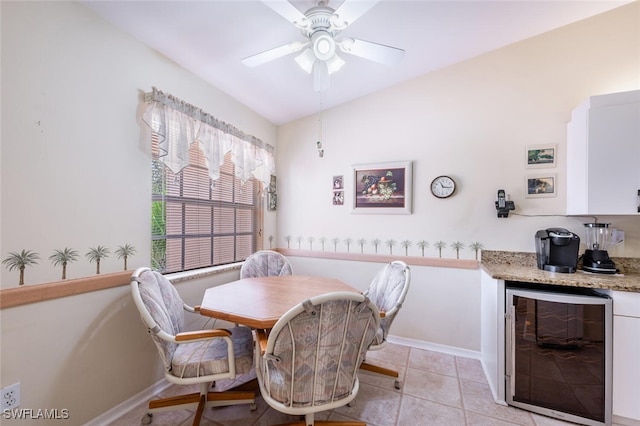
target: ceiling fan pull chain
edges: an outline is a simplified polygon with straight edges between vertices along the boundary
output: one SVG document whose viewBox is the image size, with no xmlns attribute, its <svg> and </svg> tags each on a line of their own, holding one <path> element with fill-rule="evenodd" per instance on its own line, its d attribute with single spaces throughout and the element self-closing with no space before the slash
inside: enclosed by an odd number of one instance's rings
<svg viewBox="0 0 640 426">
<path fill-rule="evenodd" d="M 318 153 L 320 158 L 323 158 L 324 153 L 324 149 L 322 147 L 322 137 L 323 139 L 322 131 L 323 123 L 322 119 L 323 109 L 323 94 L 322 92 L 323 91 L 319 92 L 320 100 L 320 104 L 319 125 L 319 141 L 318 139 L 316 146 L 317 144 Z"/>
</svg>

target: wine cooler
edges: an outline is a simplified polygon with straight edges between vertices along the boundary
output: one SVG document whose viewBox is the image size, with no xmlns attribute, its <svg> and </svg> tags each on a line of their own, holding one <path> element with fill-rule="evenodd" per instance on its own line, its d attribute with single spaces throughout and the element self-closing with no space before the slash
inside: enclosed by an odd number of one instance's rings
<svg viewBox="0 0 640 426">
<path fill-rule="evenodd" d="M 562 293 L 546 289 L 507 287 L 506 341 L 506 394 L 508 404 L 541 414 L 585 425 L 610 425 L 612 417 L 612 302 L 609 297 L 588 289 L 569 288 L 561 287 Z"/>
</svg>

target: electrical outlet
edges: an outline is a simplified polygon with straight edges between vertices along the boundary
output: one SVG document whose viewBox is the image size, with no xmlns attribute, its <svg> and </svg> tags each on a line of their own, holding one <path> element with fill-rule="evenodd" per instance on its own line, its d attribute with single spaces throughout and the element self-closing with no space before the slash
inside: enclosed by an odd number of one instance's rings
<svg viewBox="0 0 640 426">
<path fill-rule="evenodd" d="M 12 385 L 6 387 L 2 389 L 2 409 L 12 409 L 16 408 L 20 406 L 20 384 L 19 382 Z"/>
</svg>

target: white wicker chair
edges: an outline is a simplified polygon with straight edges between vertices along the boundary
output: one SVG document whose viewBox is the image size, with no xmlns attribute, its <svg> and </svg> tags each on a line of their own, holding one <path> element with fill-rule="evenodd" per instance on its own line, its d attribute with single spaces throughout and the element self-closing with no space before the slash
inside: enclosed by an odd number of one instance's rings
<svg viewBox="0 0 640 426">
<path fill-rule="evenodd" d="M 151 423 L 153 412 L 175 409 L 196 408 L 193 425 L 198 425 L 205 408 L 210 407 L 243 404 L 250 404 L 251 409 L 255 409 L 254 392 L 235 391 L 209 392 L 212 383 L 218 380 L 233 379 L 238 375 L 250 373 L 253 363 L 253 335 L 248 327 L 236 327 L 228 329 L 212 329 L 193 331 L 184 331 L 184 311 L 195 313 L 198 308 L 190 307 L 183 302 L 174 286 L 161 274 L 145 267 L 136 270 L 132 276 L 130 286 L 134 302 L 140 313 L 142 320 L 155 344 L 165 368 L 165 378 L 171 383 L 185 385 L 200 384 L 200 392 L 149 401 L 149 412 L 142 419 L 143 424 Z"/>
<path fill-rule="evenodd" d="M 409 289 L 410 279 L 410 268 L 405 262 L 399 261 L 393 261 L 382 268 L 374 278 L 368 289 L 364 294 L 377 306 L 381 316 L 380 327 L 372 344 L 369 348 L 371 350 L 378 350 L 383 348 L 387 342 L 387 338 L 391 325 L 402 305 Z M 396 378 L 394 384 L 396 389 L 402 388 L 402 382 L 399 378 L 399 373 L 394 370 L 374 365 L 364 361 L 361 366 L 362 369 Z"/>
<path fill-rule="evenodd" d="M 293 275 L 293 269 L 288 259 L 280 253 L 270 250 L 261 250 L 250 255 L 244 262 L 241 268 L 240 274 L 240 278 L 274 276 Z"/>
<path fill-rule="evenodd" d="M 357 372 L 361 361 L 379 326 L 379 313 L 374 304 L 361 294 L 349 292 L 335 292 L 314 297 L 294 307 L 281 317 L 267 336 L 266 332 L 257 331 L 256 354 L 263 353 L 258 357 L 256 371 L 262 396 L 271 407 L 286 414 L 305 416 L 305 422 L 290 423 L 310 426 L 329 423 L 334 424 L 365 425 L 361 422 L 314 422 L 314 414 L 349 404 L 356 397 L 359 387 Z"/>
</svg>

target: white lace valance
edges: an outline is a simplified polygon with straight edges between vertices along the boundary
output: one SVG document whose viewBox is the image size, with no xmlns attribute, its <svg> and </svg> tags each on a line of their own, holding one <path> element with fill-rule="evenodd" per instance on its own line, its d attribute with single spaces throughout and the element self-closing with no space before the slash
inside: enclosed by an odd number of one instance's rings
<svg viewBox="0 0 640 426">
<path fill-rule="evenodd" d="M 160 160 L 176 174 L 189 164 L 189 148 L 192 143 L 197 141 L 201 150 L 205 156 L 210 178 L 215 181 L 219 178 L 220 168 L 224 161 L 225 154 L 231 151 L 237 178 L 244 182 L 253 176 L 267 185 L 275 171 L 274 151 L 272 146 L 264 143 L 256 137 L 245 134 L 233 126 L 217 119 L 200 109 L 153 88 L 152 92 L 145 94 L 145 100 L 148 104 L 143 115 L 144 122 L 160 136 Z"/>
</svg>

